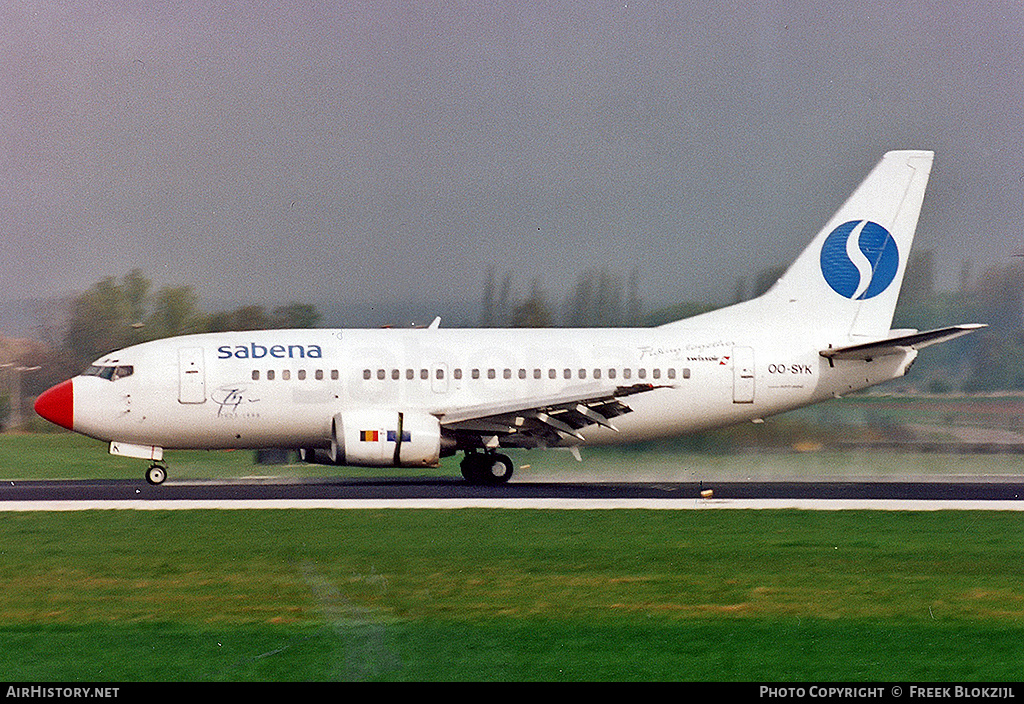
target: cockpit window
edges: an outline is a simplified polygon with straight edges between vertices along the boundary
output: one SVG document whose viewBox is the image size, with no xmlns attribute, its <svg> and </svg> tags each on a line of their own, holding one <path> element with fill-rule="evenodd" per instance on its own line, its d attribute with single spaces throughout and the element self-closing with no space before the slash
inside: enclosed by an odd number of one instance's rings
<svg viewBox="0 0 1024 704">
<path fill-rule="evenodd" d="M 96 376 L 113 381 L 132 375 L 134 370 L 133 365 L 120 365 L 116 366 L 110 365 L 92 365 L 83 372 L 83 376 Z"/>
</svg>

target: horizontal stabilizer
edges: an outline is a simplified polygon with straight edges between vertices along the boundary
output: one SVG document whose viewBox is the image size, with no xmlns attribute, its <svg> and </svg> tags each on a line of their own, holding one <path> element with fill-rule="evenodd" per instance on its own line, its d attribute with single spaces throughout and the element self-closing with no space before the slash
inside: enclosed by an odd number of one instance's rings
<svg viewBox="0 0 1024 704">
<path fill-rule="evenodd" d="M 870 361 L 876 357 L 900 353 L 910 349 L 918 350 L 931 345 L 953 339 L 985 327 L 985 324 L 964 324 L 929 331 L 912 333 L 856 345 L 821 350 L 820 355 L 830 360 L 857 360 Z"/>
</svg>

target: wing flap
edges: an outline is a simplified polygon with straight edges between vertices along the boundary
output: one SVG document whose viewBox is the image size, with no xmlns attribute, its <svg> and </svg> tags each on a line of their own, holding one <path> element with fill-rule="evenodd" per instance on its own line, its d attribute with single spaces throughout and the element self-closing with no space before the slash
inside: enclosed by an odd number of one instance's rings
<svg viewBox="0 0 1024 704">
<path fill-rule="evenodd" d="M 660 388 L 651 384 L 637 384 L 629 386 L 603 387 L 594 386 L 580 387 L 558 395 L 457 409 L 436 414 L 443 428 L 452 432 L 488 436 L 498 436 L 506 446 L 534 447 L 549 446 L 585 440 L 580 430 L 589 426 L 598 425 L 616 430 L 610 419 L 632 411 L 622 398 Z"/>
</svg>

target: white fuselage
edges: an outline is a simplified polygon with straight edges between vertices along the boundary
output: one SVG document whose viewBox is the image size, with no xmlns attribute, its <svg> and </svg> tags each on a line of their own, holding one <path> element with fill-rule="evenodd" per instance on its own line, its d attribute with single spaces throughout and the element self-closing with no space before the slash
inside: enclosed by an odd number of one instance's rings
<svg viewBox="0 0 1024 704">
<path fill-rule="evenodd" d="M 155 341 L 121 350 L 96 363 L 132 369 L 123 379 L 84 374 L 74 378 L 73 430 L 102 440 L 168 448 L 200 448 L 329 447 L 334 415 L 352 409 L 378 408 L 442 416 L 455 410 L 635 384 L 652 384 L 656 389 L 628 397 L 629 412 L 615 419 L 615 430 L 595 425 L 581 431 L 587 444 L 621 443 L 674 436 L 780 413 L 902 375 L 917 352 L 881 357 L 873 361 L 828 361 L 819 355 L 823 341 L 790 338 L 782 331 L 758 332 L 698 330 L 671 327 L 633 329 L 479 329 L 283 330 L 202 334 Z M 566 438 L 568 444 L 581 444 L 577 438 Z"/>
</svg>

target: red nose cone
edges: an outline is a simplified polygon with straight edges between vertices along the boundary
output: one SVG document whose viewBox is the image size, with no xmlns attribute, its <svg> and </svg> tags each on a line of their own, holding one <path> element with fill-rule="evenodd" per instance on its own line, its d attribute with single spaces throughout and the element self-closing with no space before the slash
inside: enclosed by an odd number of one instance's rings
<svg viewBox="0 0 1024 704">
<path fill-rule="evenodd" d="M 67 380 L 47 390 L 38 397 L 34 406 L 36 412 L 45 419 L 55 424 L 68 429 L 73 429 L 73 387 L 72 380 Z"/>
</svg>

